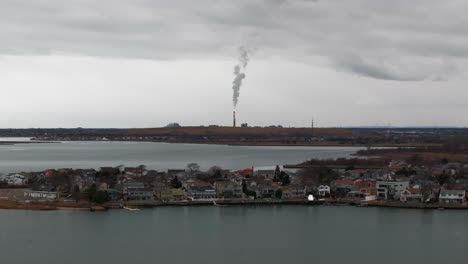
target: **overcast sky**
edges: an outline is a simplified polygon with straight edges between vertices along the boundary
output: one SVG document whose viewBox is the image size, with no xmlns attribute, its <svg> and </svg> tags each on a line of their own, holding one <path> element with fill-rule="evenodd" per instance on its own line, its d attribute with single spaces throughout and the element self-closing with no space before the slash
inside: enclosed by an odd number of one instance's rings
<svg viewBox="0 0 468 264">
<path fill-rule="evenodd" d="M 232 121 L 233 68 L 238 62 L 238 46 L 245 46 L 253 51 L 246 69 L 237 109 L 238 121 L 256 125 L 310 126 L 312 117 L 319 126 L 391 125 L 400 126 L 468 126 L 468 1 L 464 0 L 235 0 L 67 0 L 0 0 L 0 86 L 1 92 L 0 127 L 156 127 L 175 121 L 183 125 L 230 125 Z"/>
</svg>

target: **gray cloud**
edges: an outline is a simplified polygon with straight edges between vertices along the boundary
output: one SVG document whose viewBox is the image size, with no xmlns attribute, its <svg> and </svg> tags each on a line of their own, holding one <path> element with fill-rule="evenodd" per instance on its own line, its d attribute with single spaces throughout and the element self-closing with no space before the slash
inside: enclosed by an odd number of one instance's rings
<svg viewBox="0 0 468 264">
<path fill-rule="evenodd" d="M 2 36 L 0 54 L 13 55 L 50 54 L 54 53 L 65 54 L 170 60 L 182 59 L 231 58 L 248 34 L 258 33 L 261 52 L 256 56 L 266 58 L 271 56 L 314 64 L 317 57 L 323 58 L 328 66 L 337 70 L 377 79 L 406 81 L 431 80 L 443 80 L 460 71 L 464 71 L 468 54 L 468 16 L 464 13 L 468 8 L 468 2 L 463 0 L 442 1 L 438 0 L 357 0 L 349 1 L 339 0 L 317 1 L 293 0 L 247 0 L 229 1 L 207 0 L 151 1 L 73 0 L 69 1 L 49 0 L 2 0 L 0 11 L 0 32 Z"/>
</svg>

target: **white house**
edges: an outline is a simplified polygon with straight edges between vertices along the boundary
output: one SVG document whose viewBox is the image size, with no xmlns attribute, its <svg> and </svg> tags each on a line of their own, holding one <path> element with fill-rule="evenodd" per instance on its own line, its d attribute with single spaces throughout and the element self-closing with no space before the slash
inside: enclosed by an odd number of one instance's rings
<svg viewBox="0 0 468 264">
<path fill-rule="evenodd" d="M 9 174 L 11 175 L 2 176 L 1 180 L 5 181 L 8 185 L 14 185 L 18 186 L 19 185 L 23 185 L 27 184 L 28 179 L 25 175 L 19 174 Z"/>
<path fill-rule="evenodd" d="M 400 201 L 403 202 L 412 202 L 410 201 L 417 202 L 423 202 L 423 196 L 420 189 L 418 188 L 410 188 L 403 190 L 400 194 Z"/>
<path fill-rule="evenodd" d="M 42 199 L 53 200 L 57 199 L 59 195 L 58 194 L 57 192 L 36 191 L 29 190 L 24 192 L 24 196 L 27 197 L 37 199 Z"/>
<path fill-rule="evenodd" d="M 318 188 L 318 195 L 322 197 L 329 196 L 330 194 L 330 186 L 326 185 L 320 185 Z"/>
<path fill-rule="evenodd" d="M 441 190 L 439 196 L 439 202 L 442 203 L 463 203 L 467 200 L 465 198 L 466 194 L 465 190 Z"/>
</svg>

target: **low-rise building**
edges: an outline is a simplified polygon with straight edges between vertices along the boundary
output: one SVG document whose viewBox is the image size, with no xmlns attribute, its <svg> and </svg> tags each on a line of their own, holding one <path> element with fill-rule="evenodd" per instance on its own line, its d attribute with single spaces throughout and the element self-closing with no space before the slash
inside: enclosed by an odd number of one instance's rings
<svg viewBox="0 0 468 264">
<path fill-rule="evenodd" d="M 144 184 L 140 182 L 129 182 L 123 184 L 123 196 L 124 200 L 135 201 L 133 200 L 144 201 L 149 201 L 154 200 L 154 197 L 152 188 L 148 188 L 144 187 Z"/>
<path fill-rule="evenodd" d="M 215 183 L 215 188 L 217 195 L 218 198 L 223 198 L 232 199 L 241 198 L 243 197 L 242 186 L 242 185 L 235 182 L 229 181 L 218 181 L 216 182 Z"/>
<path fill-rule="evenodd" d="M 409 181 L 379 181 L 376 183 L 377 193 L 377 199 L 384 200 L 395 200 L 393 199 L 399 200 L 400 198 L 401 192 L 409 188 Z"/>
<path fill-rule="evenodd" d="M 335 196 L 340 197 L 346 197 L 347 193 L 351 192 L 356 187 L 355 185 L 355 181 L 351 179 L 340 179 L 333 182 L 332 183 L 332 189 L 335 194 Z"/>
<path fill-rule="evenodd" d="M 39 199 L 44 200 L 42 199 L 49 200 L 55 200 L 59 198 L 59 194 L 58 192 L 54 192 L 40 191 L 26 190 L 28 191 L 24 191 L 24 197 L 32 198 L 33 199 Z"/>
<path fill-rule="evenodd" d="M 189 198 L 193 200 L 206 201 L 212 201 L 216 200 L 217 196 L 216 191 L 210 183 L 201 181 L 196 181 L 198 182 L 191 182 L 191 183 L 187 185 L 187 194 Z"/>
<path fill-rule="evenodd" d="M 292 184 L 286 187 L 282 187 L 282 198 L 285 199 L 302 199 L 306 198 L 307 191 L 307 187 L 303 185 L 297 184 Z"/>
<path fill-rule="evenodd" d="M 184 190 L 180 189 L 172 188 L 166 188 L 157 193 L 156 194 L 156 195 L 160 200 L 165 202 L 170 201 L 181 201 L 185 199 L 185 194 Z"/>
<path fill-rule="evenodd" d="M 403 202 L 423 202 L 423 196 L 420 188 L 410 188 L 403 190 L 400 194 L 400 201 Z"/>
<path fill-rule="evenodd" d="M 109 200 L 112 201 L 116 201 L 121 200 L 121 194 L 118 190 L 114 189 L 107 189 L 106 191 L 108 194 Z"/>
<path fill-rule="evenodd" d="M 377 192 L 376 185 L 376 181 L 374 180 L 356 180 L 355 183 L 355 187 L 353 190 L 353 191 L 357 191 L 365 195 L 366 196 L 376 196 Z"/>
<path fill-rule="evenodd" d="M 17 186 L 26 185 L 28 182 L 28 177 L 25 175 L 21 173 L 17 173 L 13 174 L 10 174 L 5 176 L 1 176 L 0 181 L 4 181 L 5 182 L 9 185 Z"/>
<path fill-rule="evenodd" d="M 466 194 L 465 190 L 441 190 L 439 196 L 439 202 L 442 203 L 464 203 L 466 200 Z"/>
<path fill-rule="evenodd" d="M 265 179 L 272 180 L 274 178 L 275 174 L 275 170 L 257 170 L 255 174 L 256 177 L 263 177 Z"/>
<path fill-rule="evenodd" d="M 318 195 L 321 197 L 325 197 L 330 195 L 330 186 L 326 185 L 320 185 L 318 188 Z"/>
</svg>

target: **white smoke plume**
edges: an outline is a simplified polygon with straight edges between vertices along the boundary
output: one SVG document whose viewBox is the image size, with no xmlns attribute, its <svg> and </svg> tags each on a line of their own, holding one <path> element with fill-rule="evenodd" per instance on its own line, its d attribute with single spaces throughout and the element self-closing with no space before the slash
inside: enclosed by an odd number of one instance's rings
<svg viewBox="0 0 468 264">
<path fill-rule="evenodd" d="M 240 70 L 245 70 L 248 64 L 250 59 L 249 56 L 251 53 L 253 51 L 243 46 L 242 46 L 238 48 L 239 54 L 238 63 L 234 68 L 234 77 L 232 89 L 233 89 L 233 108 L 236 109 L 238 102 L 238 101 L 240 94 L 240 87 L 241 89 L 243 79 L 245 79 L 246 75 L 245 73 Z"/>
</svg>

